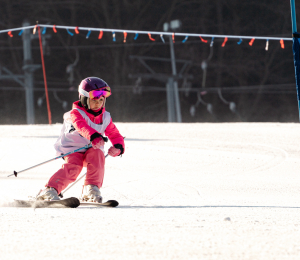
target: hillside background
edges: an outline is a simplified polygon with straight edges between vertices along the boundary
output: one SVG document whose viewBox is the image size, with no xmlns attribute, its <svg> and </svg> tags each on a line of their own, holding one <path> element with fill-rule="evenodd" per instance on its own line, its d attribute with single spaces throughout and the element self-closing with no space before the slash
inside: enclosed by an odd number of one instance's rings
<svg viewBox="0 0 300 260">
<path fill-rule="evenodd" d="M 184 73 L 194 76 L 193 79 L 179 81 L 182 122 L 299 122 L 293 60 L 292 41 L 284 41 L 285 49 L 281 48 L 279 41 L 270 41 L 269 50 L 265 51 L 266 41 L 256 39 L 251 47 L 245 39 L 239 46 L 236 40 L 229 40 L 224 47 L 220 47 L 224 39 L 215 39 L 213 47 L 209 45 L 211 39 L 205 38 L 209 43 L 203 43 L 198 37 L 190 38 L 182 44 L 184 37 L 176 36 L 175 41 L 175 58 L 191 61 Z M 88 27 L 136 30 L 163 31 L 163 23 L 178 19 L 183 23 L 180 32 L 210 34 L 291 37 L 291 18 L 289 1 L 251 0 L 247 1 L 229 0 L 219 0 L 183 1 L 169 0 L 161 1 L 153 0 L 95 1 L 41 1 L 1 0 L 0 5 L 0 30 L 19 27 L 26 20 L 32 25 L 37 23 Z M 170 47 L 166 36 L 164 44 L 159 36 L 155 36 L 156 42 L 150 41 L 147 35 L 141 35 L 134 41 L 134 34 L 128 34 L 126 44 L 122 33 L 116 33 L 116 42 L 112 41 L 112 33 L 105 33 L 100 41 L 96 32 L 92 32 L 87 40 L 85 30 L 71 37 L 65 29 L 59 29 L 56 34 L 50 29 L 46 29 L 47 38 L 44 42 L 45 63 L 53 123 L 61 123 L 63 114 L 71 108 L 71 104 L 78 99 L 77 87 L 81 80 L 89 75 L 103 78 L 112 87 L 112 96 L 108 99 L 106 107 L 111 113 L 114 121 L 125 122 L 168 122 L 165 83 L 154 79 L 130 78 L 129 74 L 146 73 L 145 68 L 136 60 L 130 59 L 130 55 L 170 58 Z M 0 124 L 26 124 L 25 92 L 16 82 L 9 80 L 0 80 Z M 16 31 L 13 38 L 4 33 L 0 34 L 0 65 L 15 74 L 23 74 L 23 41 Z M 34 72 L 35 104 L 35 123 L 43 124 L 48 122 L 46 102 L 43 90 L 43 74 L 41 68 Z M 149 66 L 156 72 L 168 75 L 172 74 L 170 62 L 150 61 Z M 38 39 L 32 39 L 33 64 L 41 64 Z M 199 90 L 204 103 L 197 106 L 194 115 L 191 111 L 191 106 L 196 104 Z M 202 62 L 209 57 L 204 89 Z M 230 110 L 228 102 L 233 102 L 236 106 L 236 110 Z M 213 110 L 208 112 L 206 104 L 212 104 Z M 177 64 L 177 71 L 181 69 L 182 64 Z"/>
</svg>

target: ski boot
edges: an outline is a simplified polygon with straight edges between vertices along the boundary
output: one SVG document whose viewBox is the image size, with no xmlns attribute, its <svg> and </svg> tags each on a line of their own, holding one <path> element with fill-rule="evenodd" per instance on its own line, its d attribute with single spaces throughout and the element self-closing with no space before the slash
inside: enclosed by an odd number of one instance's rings
<svg viewBox="0 0 300 260">
<path fill-rule="evenodd" d="M 38 195 L 36 196 L 36 200 L 44 200 L 48 201 L 59 200 L 61 199 L 59 197 L 56 189 L 52 187 L 48 187 L 45 189 L 40 191 Z"/>
<path fill-rule="evenodd" d="M 84 188 L 83 189 L 82 194 L 80 200 L 87 202 L 91 202 L 102 203 L 102 197 L 99 188 L 95 185 L 86 185 L 82 187 Z"/>
</svg>

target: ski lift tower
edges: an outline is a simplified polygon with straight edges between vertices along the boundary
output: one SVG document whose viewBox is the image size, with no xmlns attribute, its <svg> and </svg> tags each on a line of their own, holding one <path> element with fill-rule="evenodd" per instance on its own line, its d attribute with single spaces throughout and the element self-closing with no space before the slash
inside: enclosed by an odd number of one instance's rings
<svg viewBox="0 0 300 260">
<path fill-rule="evenodd" d="M 297 96 L 298 103 L 299 119 L 300 122 L 300 35 L 297 31 L 296 13 L 295 0 L 290 0 L 291 13 L 292 25 L 293 45 L 293 52 L 294 60 L 295 74 L 296 84 Z"/>
<path fill-rule="evenodd" d="M 173 40 L 171 35 L 169 35 L 170 50 L 171 58 L 172 72 L 173 78 L 169 78 L 169 81 L 167 87 L 167 97 L 169 101 L 168 104 L 175 104 L 176 117 L 176 121 L 180 123 L 182 122 L 181 111 L 179 95 L 178 87 L 178 83 L 176 79 L 177 75 L 175 56 Z M 170 31 L 174 32 L 179 30 L 181 27 L 181 21 L 179 20 L 173 20 L 169 23 L 164 23 L 163 28 L 164 31 Z M 173 109 L 169 109 L 170 112 Z"/>
</svg>

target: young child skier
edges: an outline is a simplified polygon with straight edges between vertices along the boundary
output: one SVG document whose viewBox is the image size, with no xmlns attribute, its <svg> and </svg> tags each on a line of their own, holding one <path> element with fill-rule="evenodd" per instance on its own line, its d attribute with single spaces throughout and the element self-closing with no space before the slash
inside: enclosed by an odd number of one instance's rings
<svg viewBox="0 0 300 260">
<path fill-rule="evenodd" d="M 92 148 L 81 150 L 64 157 L 65 162 L 62 166 L 50 179 L 46 185 L 46 189 L 42 190 L 37 197 L 37 199 L 48 200 L 59 200 L 59 194 L 71 183 L 75 181 L 84 166 L 88 168 L 80 200 L 102 203 L 102 199 L 100 191 L 103 182 L 105 161 L 104 150 L 104 141 L 108 141 L 103 135 L 107 136 L 113 145 L 108 151 L 108 155 L 115 157 L 124 153 L 125 148 L 124 139 L 119 132 L 112 120 L 109 112 L 105 111 L 105 99 L 111 95 L 111 89 L 104 80 L 96 77 L 89 77 L 82 80 L 78 88 L 79 96 L 80 100 L 73 103 L 73 109 L 64 114 L 64 124 L 61 133 L 54 146 L 58 156 L 75 150 L 91 143 Z"/>
</svg>

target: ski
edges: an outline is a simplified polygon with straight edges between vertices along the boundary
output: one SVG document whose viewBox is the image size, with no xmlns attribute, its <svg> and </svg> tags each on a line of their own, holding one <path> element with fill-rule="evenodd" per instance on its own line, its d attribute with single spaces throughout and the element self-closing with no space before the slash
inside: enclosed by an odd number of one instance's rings
<svg viewBox="0 0 300 260">
<path fill-rule="evenodd" d="M 118 201 L 114 200 L 109 200 L 106 202 L 102 203 L 92 202 L 80 201 L 80 206 L 86 206 L 103 207 L 117 207 L 119 205 Z"/>
<path fill-rule="evenodd" d="M 75 208 L 79 206 L 80 205 L 80 201 L 76 198 L 75 197 L 69 197 L 71 198 L 66 198 L 66 199 L 49 201 L 41 200 L 14 200 L 14 206 L 19 207 L 23 207 L 42 208 Z"/>
</svg>

